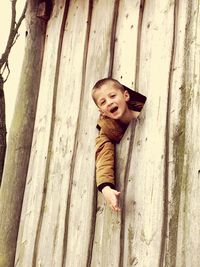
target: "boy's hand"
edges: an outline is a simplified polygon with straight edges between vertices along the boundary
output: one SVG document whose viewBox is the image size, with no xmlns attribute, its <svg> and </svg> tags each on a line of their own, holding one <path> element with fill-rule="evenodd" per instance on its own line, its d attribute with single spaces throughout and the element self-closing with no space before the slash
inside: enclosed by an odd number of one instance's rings
<svg viewBox="0 0 200 267">
<path fill-rule="evenodd" d="M 121 211 L 120 207 L 119 206 L 119 200 L 120 192 L 117 192 L 119 191 L 113 189 L 109 186 L 105 186 L 102 190 L 102 192 L 106 201 L 109 205 L 113 211 Z"/>
</svg>

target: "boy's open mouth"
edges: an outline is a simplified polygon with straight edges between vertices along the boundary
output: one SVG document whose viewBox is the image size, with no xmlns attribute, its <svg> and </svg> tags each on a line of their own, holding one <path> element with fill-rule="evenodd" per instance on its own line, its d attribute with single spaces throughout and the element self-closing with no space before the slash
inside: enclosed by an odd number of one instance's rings
<svg viewBox="0 0 200 267">
<path fill-rule="evenodd" d="M 117 105 L 116 107 L 111 108 L 110 111 L 112 113 L 116 112 L 118 109 Z"/>
</svg>

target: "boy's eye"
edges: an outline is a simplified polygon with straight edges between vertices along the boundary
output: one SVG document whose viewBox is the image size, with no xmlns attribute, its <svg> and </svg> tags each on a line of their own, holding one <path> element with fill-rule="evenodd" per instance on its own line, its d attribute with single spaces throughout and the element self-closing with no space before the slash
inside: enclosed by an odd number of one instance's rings
<svg viewBox="0 0 200 267">
<path fill-rule="evenodd" d="M 104 105 L 105 104 L 105 100 L 104 100 L 100 102 L 100 105 Z"/>
<path fill-rule="evenodd" d="M 111 98 L 113 98 L 117 95 L 113 94 L 112 93 Z"/>
</svg>

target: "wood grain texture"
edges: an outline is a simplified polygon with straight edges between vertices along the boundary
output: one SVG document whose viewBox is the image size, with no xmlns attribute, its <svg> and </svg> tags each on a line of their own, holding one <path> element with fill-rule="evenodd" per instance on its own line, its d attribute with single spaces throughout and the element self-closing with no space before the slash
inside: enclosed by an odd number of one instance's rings
<svg viewBox="0 0 200 267">
<path fill-rule="evenodd" d="M 95 218 L 96 207 L 95 204 L 94 185 L 95 181 L 94 176 L 94 137 L 96 134 L 96 127 L 97 111 L 96 107 L 91 99 L 91 90 L 95 82 L 99 79 L 108 75 L 110 63 L 110 38 L 112 29 L 114 6 L 114 1 L 93 1 L 93 10 L 91 22 L 90 34 L 88 42 L 87 62 L 85 72 L 84 94 L 82 96 L 82 109 L 80 114 L 79 127 L 77 138 L 78 141 L 77 146 L 76 157 L 74 161 L 73 186 L 72 187 L 71 202 L 69 216 L 68 244 L 70 244 L 67 249 L 66 264 L 65 266 L 73 266 L 75 265 L 90 266 L 93 237 Z M 80 203 L 81 200 L 81 205 L 80 209 L 77 209 Z M 102 14 L 103 7 L 107 6 Z M 90 127 L 89 125 L 94 125 L 94 127 Z M 96 262 L 91 264 L 95 266 Z M 79 194 L 80 198 L 76 198 Z"/>
<path fill-rule="evenodd" d="M 195 135 L 199 133 L 199 119 L 197 115 L 199 111 L 199 64 L 196 62 L 199 62 L 199 28 L 197 23 L 199 20 L 199 6 L 197 2 L 189 3 L 185 3 L 181 2 L 177 7 L 177 39 L 174 56 L 173 72 L 171 88 L 170 123 L 171 127 L 170 134 L 170 176 L 169 193 L 170 191 L 169 206 L 169 238 L 168 247 L 169 251 L 165 259 L 169 264 L 179 266 L 198 266 L 199 258 L 197 251 L 199 248 L 199 242 L 193 235 L 199 235 L 199 229 L 197 221 L 199 220 L 199 197 L 196 192 L 199 192 L 199 168 L 197 163 L 200 151 L 196 141 Z"/>
<path fill-rule="evenodd" d="M 166 119 L 168 91 L 168 81 L 170 69 L 172 44 L 173 38 L 173 25 L 174 5 L 166 1 L 158 4 L 157 0 L 150 2 L 145 2 L 141 28 L 140 55 L 138 64 L 137 81 L 138 88 L 147 96 L 147 103 L 136 125 L 132 156 L 128 176 L 127 189 L 125 201 L 125 247 L 126 255 L 124 259 L 128 266 L 136 264 L 140 266 L 160 266 L 160 257 L 162 245 L 163 232 L 163 218 L 164 214 L 163 210 L 164 196 L 164 181 L 165 177 L 164 173 Z M 165 38 L 161 38 L 162 34 Z"/>
<path fill-rule="evenodd" d="M 34 133 L 29 168 L 27 178 L 27 182 L 25 191 L 21 221 L 18 239 L 18 244 L 16 258 L 16 266 L 37 266 L 37 261 L 38 245 L 41 228 L 41 220 L 45 211 L 44 202 L 46 194 L 46 189 L 48 177 L 48 169 L 50 153 L 49 149 L 49 145 L 51 141 L 51 128 L 53 112 L 53 102 L 55 90 L 56 67 L 58 60 L 58 52 L 60 39 L 58 37 L 55 42 L 55 35 L 60 34 L 60 31 L 62 23 L 65 6 L 63 0 L 60 0 L 58 4 L 54 6 L 53 14 L 49 23 L 46 35 L 46 40 L 43 65 L 42 70 L 42 78 L 40 88 Z"/>
</svg>

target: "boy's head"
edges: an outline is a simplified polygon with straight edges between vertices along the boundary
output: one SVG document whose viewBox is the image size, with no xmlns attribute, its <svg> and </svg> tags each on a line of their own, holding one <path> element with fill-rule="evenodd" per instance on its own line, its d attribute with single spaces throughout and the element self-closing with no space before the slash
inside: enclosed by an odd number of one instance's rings
<svg viewBox="0 0 200 267">
<path fill-rule="evenodd" d="M 106 78 L 99 80 L 94 86 L 92 90 L 92 96 L 94 101 L 98 107 L 101 114 L 111 118 L 114 119 L 121 119 L 127 113 L 129 109 L 128 108 L 127 103 L 130 97 L 128 91 L 124 89 L 124 87 L 121 83 L 114 79 L 110 78 Z"/>
</svg>

